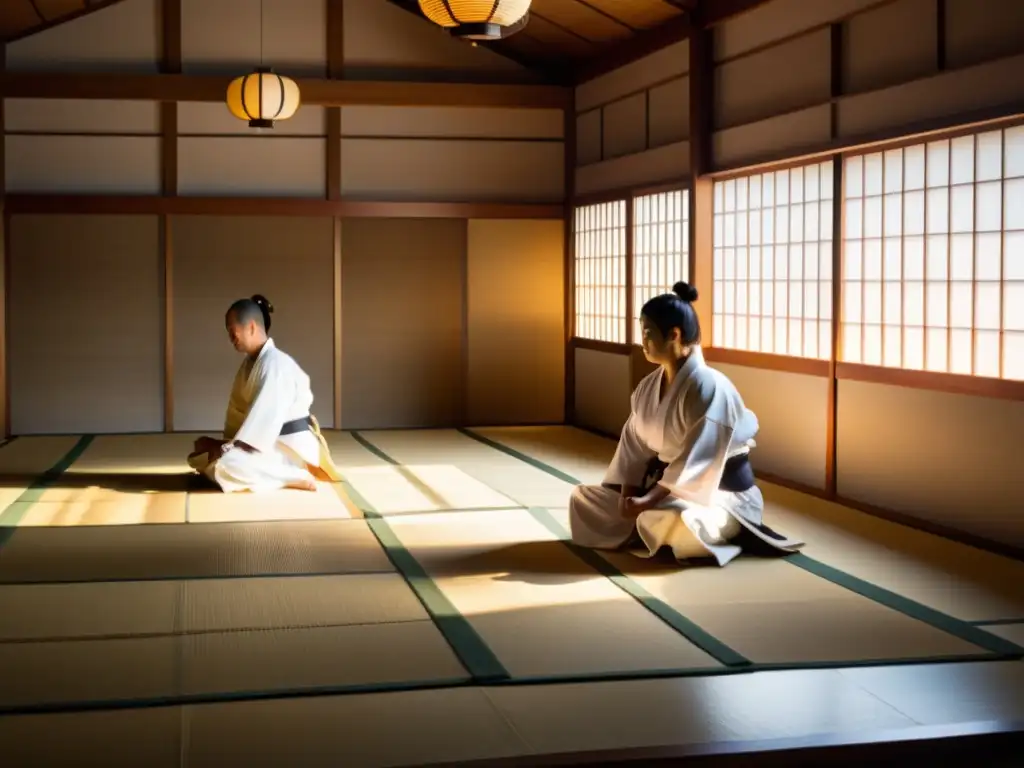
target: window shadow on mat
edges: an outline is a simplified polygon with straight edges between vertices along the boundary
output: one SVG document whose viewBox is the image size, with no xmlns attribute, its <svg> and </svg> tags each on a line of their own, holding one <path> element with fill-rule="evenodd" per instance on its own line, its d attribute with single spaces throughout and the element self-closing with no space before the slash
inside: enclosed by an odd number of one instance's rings
<svg viewBox="0 0 1024 768">
<path fill-rule="evenodd" d="M 619 566 L 634 572 L 656 573 L 660 571 L 677 571 L 690 567 L 706 567 L 715 564 L 713 559 L 682 562 L 675 560 L 667 549 L 653 558 L 643 559 L 623 551 L 601 552 L 576 547 L 561 541 L 532 541 L 485 548 L 481 546 L 468 553 L 466 547 L 434 545 L 422 550 L 417 547 L 413 554 L 427 569 L 433 578 L 487 576 L 496 581 L 517 582 L 539 584 L 567 584 L 609 575 Z"/>
<path fill-rule="evenodd" d="M 207 490 L 213 488 L 212 484 L 204 477 L 195 473 L 168 474 L 164 473 L 85 473 L 65 472 L 45 483 L 45 487 L 53 489 L 72 489 L 101 488 L 126 493 L 175 493 Z M 36 475 L 1 475 L 0 480 L 0 487 L 27 488 L 35 487 L 40 478 Z"/>
</svg>

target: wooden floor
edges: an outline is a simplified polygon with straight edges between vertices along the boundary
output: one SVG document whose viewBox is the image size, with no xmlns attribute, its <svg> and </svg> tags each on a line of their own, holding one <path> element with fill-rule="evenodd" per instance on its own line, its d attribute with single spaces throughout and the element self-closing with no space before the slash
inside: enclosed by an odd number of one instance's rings
<svg viewBox="0 0 1024 768">
<path fill-rule="evenodd" d="M 1005 731 L 1024 716 L 1024 564 L 883 521 L 765 483 L 768 523 L 808 542 L 796 558 L 742 558 L 726 568 L 693 567 L 579 550 L 566 541 L 568 493 L 576 482 L 598 482 L 615 444 L 569 427 L 328 433 L 347 482 L 308 493 L 224 496 L 198 486 L 182 466 L 192 435 L 25 437 L 0 448 L 0 734 L 6 765 L 297 765 L 394 766 L 576 754 L 576 761 L 622 758 L 625 750 L 675 747 L 703 755 L 875 739 Z"/>
</svg>

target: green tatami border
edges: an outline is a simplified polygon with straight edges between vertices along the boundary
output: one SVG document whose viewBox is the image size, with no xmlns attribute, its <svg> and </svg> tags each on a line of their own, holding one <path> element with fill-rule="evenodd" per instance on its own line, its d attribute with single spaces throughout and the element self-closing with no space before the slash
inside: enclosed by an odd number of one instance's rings
<svg viewBox="0 0 1024 768">
<path fill-rule="evenodd" d="M 8 541 L 21 521 L 34 504 L 39 501 L 44 491 L 55 483 L 88 448 L 95 439 L 95 435 L 82 435 L 73 447 L 67 451 L 63 457 L 37 477 L 35 481 L 0 513 L 0 548 Z"/>
<path fill-rule="evenodd" d="M 691 643 L 727 667 L 746 667 L 752 665 L 751 661 L 706 631 L 672 607 L 652 595 L 595 551 L 578 546 L 569 540 L 568 533 L 547 510 L 539 507 L 522 507 L 577 557 L 636 600 L 645 608 Z M 399 462 L 375 445 L 366 437 L 353 432 L 355 439 L 368 450 L 391 465 L 402 466 Z"/>
<path fill-rule="evenodd" d="M 461 662 L 477 683 L 489 683 L 509 679 L 510 675 L 498 658 L 471 624 L 443 593 L 426 571 L 404 545 L 385 519 L 367 499 L 344 478 L 341 483 L 343 489 L 363 514 L 368 526 L 397 570 L 409 585 Z M 355 430 L 350 433 L 363 448 L 394 464 Z"/>
<path fill-rule="evenodd" d="M 1014 659 L 1024 657 L 1024 648 L 1003 638 L 984 631 L 974 624 L 961 620 L 854 576 L 802 553 L 795 553 L 781 557 L 793 565 L 863 597 L 988 651 L 996 658 Z M 516 449 L 466 428 L 457 429 L 466 436 L 573 485 L 579 485 L 581 481 L 536 458 Z"/>
</svg>

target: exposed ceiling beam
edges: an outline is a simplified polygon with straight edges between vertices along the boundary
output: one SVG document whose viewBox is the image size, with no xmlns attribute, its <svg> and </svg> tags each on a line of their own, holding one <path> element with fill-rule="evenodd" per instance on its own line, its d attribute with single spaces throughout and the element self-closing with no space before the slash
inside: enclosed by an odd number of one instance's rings
<svg viewBox="0 0 1024 768">
<path fill-rule="evenodd" d="M 561 109 L 571 103 L 571 89 L 554 85 L 447 83 L 341 80 L 317 78 L 296 78 L 303 104 L 325 106 L 367 105 L 388 106 L 435 106 L 502 107 L 530 109 Z M 196 101 L 215 102 L 224 100 L 231 76 L 165 74 L 152 75 L 3 72 L 0 76 L 0 96 L 10 98 L 93 99 L 138 100 L 168 102 Z"/>
<path fill-rule="evenodd" d="M 771 0 L 703 0 L 703 4 L 690 13 L 679 16 L 655 28 L 637 35 L 617 46 L 602 52 L 593 59 L 583 63 L 577 68 L 575 80 L 577 84 L 605 74 L 688 38 L 693 24 L 698 16 L 700 25 L 705 28 L 715 26 L 729 19 L 750 11 Z"/>
</svg>

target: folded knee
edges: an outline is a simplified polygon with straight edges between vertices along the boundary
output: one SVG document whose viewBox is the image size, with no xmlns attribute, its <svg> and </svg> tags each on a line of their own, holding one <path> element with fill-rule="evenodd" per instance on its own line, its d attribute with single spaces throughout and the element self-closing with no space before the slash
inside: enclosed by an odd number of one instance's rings
<svg viewBox="0 0 1024 768">
<path fill-rule="evenodd" d="M 599 491 L 601 486 L 595 486 L 583 484 L 574 487 L 570 496 L 570 508 L 580 505 L 587 505 L 592 503 L 594 499 L 594 493 L 595 489 Z"/>
</svg>

